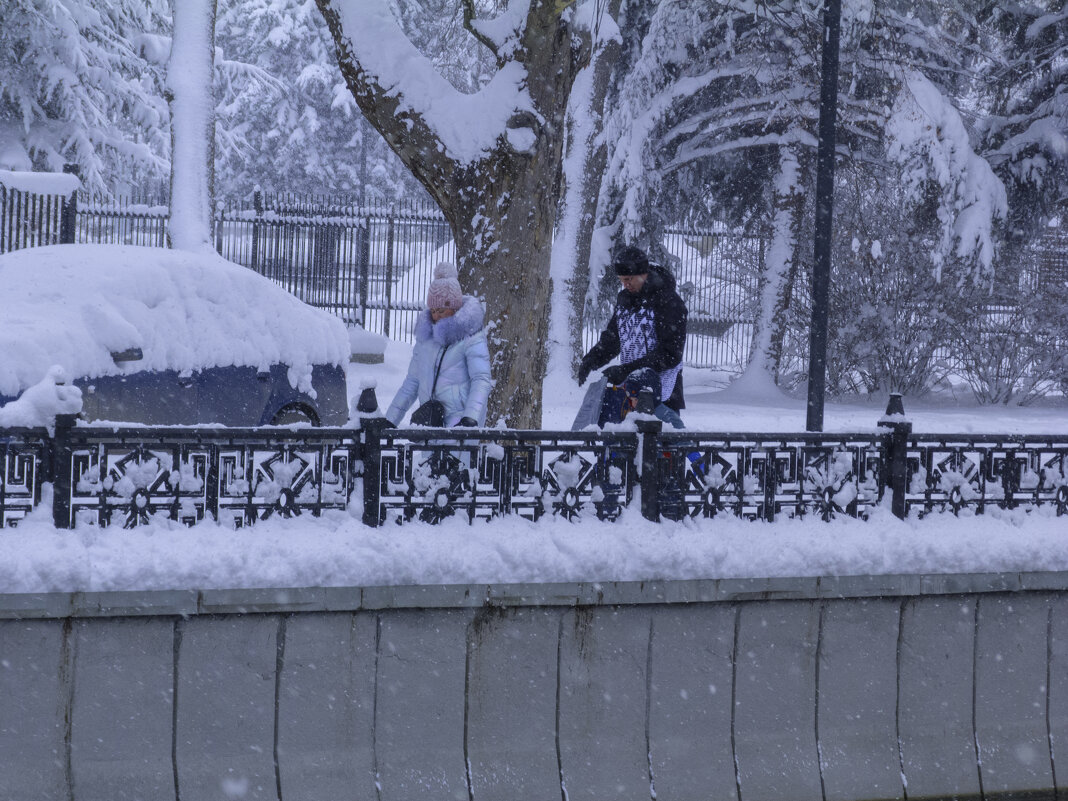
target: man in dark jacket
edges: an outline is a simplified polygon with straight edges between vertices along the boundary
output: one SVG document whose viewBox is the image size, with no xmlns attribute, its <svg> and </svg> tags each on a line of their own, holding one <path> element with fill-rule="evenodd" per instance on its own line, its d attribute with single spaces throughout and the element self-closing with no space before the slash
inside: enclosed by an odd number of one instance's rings
<svg viewBox="0 0 1068 801">
<path fill-rule="evenodd" d="M 684 427 L 679 413 L 685 406 L 683 395 L 682 360 L 686 334 L 687 308 L 675 290 L 675 279 L 663 266 L 650 262 L 643 251 L 635 247 L 625 247 L 615 259 L 613 266 L 622 284 L 613 316 L 596 344 L 582 359 L 578 371 L 578 383 L 583 384 L 591 371 L 602 366 L 618 355 L 621 364 L 604 369 L 603 374 L 611 384 L 620 385 L 633 371 L 646 367 L 656 370 L 661 382 L 660 397 L 662 401 L 655 411 L 656 416 L 678 429 Z"/>
</svg>

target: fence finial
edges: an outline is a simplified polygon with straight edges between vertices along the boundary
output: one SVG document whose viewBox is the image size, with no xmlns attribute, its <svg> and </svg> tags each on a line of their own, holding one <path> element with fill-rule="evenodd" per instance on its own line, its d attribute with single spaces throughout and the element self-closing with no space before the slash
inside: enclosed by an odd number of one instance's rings
<svg viewBox="0 0 1068 801">
<path fill-rule="evenodd" d="M 363 388 L 358 399 L 356 407 L 357 412 L 368 414 L 375 413 L 378 409 L 378 403 L 374 386 L 368 386 Z"/>
<path fill-rule="evenodd" d="M 889 397 L 885 415 L 886 417 L 901 415 L 903 418 L 904 414 L 903 402 L 901 393 L 891 393 Z"/>
</svg>

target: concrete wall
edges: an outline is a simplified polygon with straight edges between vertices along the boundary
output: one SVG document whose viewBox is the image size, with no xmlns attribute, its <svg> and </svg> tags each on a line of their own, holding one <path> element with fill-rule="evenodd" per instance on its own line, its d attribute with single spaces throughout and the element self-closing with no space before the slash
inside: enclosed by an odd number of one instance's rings
<svg viewBox="0 0 1068 801">
<path fill-rule="evenodd" d="M 492 800 L 714 799 L 718 801 L 861 801 L 871 799 L 1052 797 L 1068 773 L 1068 573 L 554 585 L 308 589 L 202 592 L 0 595 L 0 801 L 122 799 L 321 801 L 415 799 Z"/>
</svg>

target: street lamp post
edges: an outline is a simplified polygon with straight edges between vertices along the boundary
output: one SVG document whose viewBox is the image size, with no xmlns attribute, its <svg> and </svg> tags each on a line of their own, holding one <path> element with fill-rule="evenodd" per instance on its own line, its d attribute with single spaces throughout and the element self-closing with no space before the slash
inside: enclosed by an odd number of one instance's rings
<svg viewBox="0 0 1068 801">
<path fill-rule="evenodd" d="M 812 312 L 810 332 L 809 374 L 806 431 L 822 431 L 826 377 L 826 360 L 830 274 L 833 191 L 835 157 L 835 125 L 838 83 L 841 0 L 825 0 L 823 16 L 823 31 L 820 106 L 819 110 L 815 216 L 814 259 L 812 285 Z"/>
</svg>

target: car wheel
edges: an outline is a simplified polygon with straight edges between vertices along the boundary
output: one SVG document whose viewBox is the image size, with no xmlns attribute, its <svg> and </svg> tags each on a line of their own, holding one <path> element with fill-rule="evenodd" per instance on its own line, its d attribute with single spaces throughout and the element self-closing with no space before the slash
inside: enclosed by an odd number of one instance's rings
<svg viewBox="0 0 1068 801">
<path fill-rule="evenodd" d="M 314 426 L 319 426 L 320 422 L 315 414 L 304 407 L 291 405 L 284 407 L 277 412 L 272 419 L 270 424 L 279 426 L 297 424 L 308 424 Z"/>
</svg>

